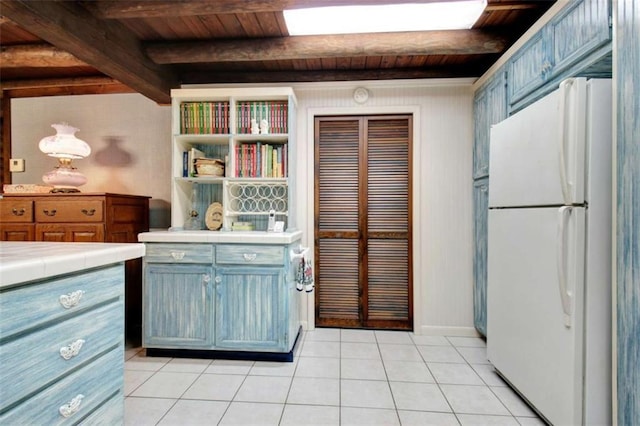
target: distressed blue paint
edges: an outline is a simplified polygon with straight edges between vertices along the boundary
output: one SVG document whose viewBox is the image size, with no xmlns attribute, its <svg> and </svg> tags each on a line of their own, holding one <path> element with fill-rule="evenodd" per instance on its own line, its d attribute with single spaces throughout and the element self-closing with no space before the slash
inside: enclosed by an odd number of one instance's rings
<svg viewBox="0 0 640 426">
<path fill-rule="evenodd" d="M 152 263 L 145 263 L 143 300 L 143 346 L 161 348 L 211 348 L 213 344 L 213 304 L 212 300 L 213 270 L 210 262 L 208 265 L 192 264 Z"/>
<path fill-rule="evenodd" d="M 616 0 L 616 60 L 617 71 L 615 76 L 617 95 L 617 204 L 616 208 L 617 226 L 617 257 L 616 261 L 617 281 L 617 369 L 618 424 L 623 425 L 640 425 L 640 68 L 640 3 L 635 0 Z"/>
<path fill-rule="evenodd" d="M 507 117 L 507 98 L 506 75 L 505 70 L 500 70 L 477 92 L 474 101 L 474 181 L 474 325 L 481 334 L 486 336 L 486 329 L 487 309 L 486 305 L 487 283 L 487 221 L 489 158 L 490 130 L 491 125 L 498 123 Z"/>
<path fill-rule="evenodd" d="M 181 349 L 287 352 L 291 351 L 299 328 L 298 303 L 299 294 L 295 289 L 294 279 L 290 265 L 289 252 L 295 244 L 157 243 L 146 243 L 147 253 L 144 260 L 143 315 L 143 347 L 163 349 Z M 179 253 L 178 258 L 174 258 L 170 253 Z"/>
<path fill-rule="evenodd" d="M 0 291 L 0 384 L 0 424 L 60 424 L 59 406 L 69 402 L 80 393 L 85 394 L 79 411 L 68 419 L 72 424 L 83 419 L 89 424 L 121 424 L 124 418 L 123 393 L 124 365 L 124 263 L 117 264 L 20 285 Z M 61 357 L 60 349 L 73 343 L 81 338 L 85 341 L 77 355 L 66 360 Z M 64 308 L 59 301 L 61 296 L 80 290 L 85 292 L 74 307 Z"/>
<path fill-rule="evenodd" d="M 609 24 L 609 0 L 572 0 L 539 31 L 528 40 L 523 47 L 514 54 L 506 66 L 508 75 L 509 115 L 514 113 L 539 99 L 558 87 L 559 82 L 569 77 L 590 76 L 609 77 L 611 73 L 610 63 L 611 41 L 611 30 Z"/>
<path fill-rule="evenodd" d="M 488 209 L 488 200 L 489 178 L 486 178 L 474 181 L 474 235 L 475 239 L 474 268 L 474 324 L 476 328 L 483 336 L 487 336 L 487 257 Z"/>
</svg>

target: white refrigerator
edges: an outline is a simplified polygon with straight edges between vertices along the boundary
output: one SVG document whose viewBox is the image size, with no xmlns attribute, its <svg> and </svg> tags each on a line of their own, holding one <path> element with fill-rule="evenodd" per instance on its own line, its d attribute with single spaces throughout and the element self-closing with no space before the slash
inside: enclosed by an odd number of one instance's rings
<svg viewBox="0 0 640 426">
<path fill-rule="evenodd" d="M 611 184 L 612 119 L 611 80 L 575 78 L 563 81 L 557 90 L 492 127 L 490 145 L 488 236 L 487 353 L 496 371 L 552 425 L 611 425 Z"/>
</svg>

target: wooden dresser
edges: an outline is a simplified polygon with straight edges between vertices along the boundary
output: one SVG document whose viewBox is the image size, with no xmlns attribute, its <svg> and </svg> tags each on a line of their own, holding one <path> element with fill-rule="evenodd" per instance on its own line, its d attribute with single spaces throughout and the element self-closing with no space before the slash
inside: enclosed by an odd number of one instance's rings
<svg viewBox="0 0 640 426">
<path fill-rule="evenodd" d="M 71 194 L 4 194 L 0 202 L 0 240 L 5 241 L 89 242 L 103 242 L 126 243 L 137 242 L 137 234 L 149 230 L 149 197 L 104 193 L 73 193 Z M 142 259 L 126 261 L 125 318 L 127 339 L 137 343 L 141 337 Z"/>
</svg>

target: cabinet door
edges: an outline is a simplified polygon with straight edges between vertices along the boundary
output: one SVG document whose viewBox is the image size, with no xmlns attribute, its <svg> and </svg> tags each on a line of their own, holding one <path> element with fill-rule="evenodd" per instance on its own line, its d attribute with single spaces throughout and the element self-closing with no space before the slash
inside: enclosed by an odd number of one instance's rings
<svg viewBox="0 0 640 426">
<path fill-rule="evenodd" d="M 474 146 L 473 169 L 473 178 L 476 179 L 488 176 L 489 172 L 489 156 L 490 130 L 491 126 L 503 120 L 507 117 L 507 108 L 506 77 L 504 71 L 498 71 L 494 77 L 488 82 L 486 86 L 477 92 L 474 102 Z"/>
<path fill-rule="evenodd" d="M 192 348 L 211 349 L 213 342 L 213 295 L 211 278 L 213 270 L 212 266 L 206 265 L 146 264 L 143 294 L 143 346 L 148 347 L 177 348 Z"/>
<path fill-rule="evenodd" d="M 582 0 L 572 2 L 565 10 L 550 23 L 550 30 L 552 34 L 554 58 L 554 75 L 582 60 L 597 48 L 606 44 L 611 40 L 611 32 L 609 24 L 609 2 L 602 0 Z"/>
<path fill-rule="evenodd" d="M 216 283 L 216 347 L 232 349 L 282 351 L 287 350 L 286 346 L 288 329 L 285 276 L 281 268 L 262 267 L 258 268 L 241 267 L 217 268 Z"/>
<path fill-rule="evenodd" d="M 546 29 L 542 29 L 527 42 L 513 57 L 510 61 L 508 66 L 509 88 L 509 102 L 512 105 L 519 101 L 539 87 L 549 78 L 553 64 L 551 63 L 550 42 Z"/>
<path fill-rule="evenodd" d="M 486 336 L 487 320 L 487 251 L 488 213 L 488 200 L 489 178 L 474 181 L 474 188 L 473 192 L 474 196 L 474 324 L 476 328 L 482 335 Z"/>
<path fill-rule="evenodd" d="M 0 224 L 0 241 L 34 241 L 34 224 Z"/>
<path fill-rule="evenodd" d="M 60 242 L 104 242 L 104 224 L 36 224 L 35 229 L 35 241 Z"/>
</svg>

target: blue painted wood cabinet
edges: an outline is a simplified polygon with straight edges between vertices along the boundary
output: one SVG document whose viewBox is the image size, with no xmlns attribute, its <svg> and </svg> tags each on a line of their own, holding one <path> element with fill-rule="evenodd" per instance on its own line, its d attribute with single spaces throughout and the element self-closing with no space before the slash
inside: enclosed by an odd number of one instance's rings
<svg viewBox="0 0 640 426">
<path fill-rule="evenodd" d="M 0 421 L 1 425 L 47 424 L 122 424 L 124 413 L 124 263 L 114 263 L 102 267 L 52 277 L 0 289 Z"/>
<path fill-rule="evenodd" d="M 487 257 L 487 222 L 489 158 L 490 126 L 507 118 L 506 74 L 502 68 L 476 94 L 474 101 L 474 154 L 473 169 L 474 243 L 474 324 L 476 328 L 482 335 L 486 335 L 486 303 L 487 271 L 486 267 Z"/>
<path fill-rule="evenodd" d="M 529 39 L 510 59 L 507 64 L 509 109 L 510 113 L 517 111 L 554 89 L 560 81 L 568 77 L 579 75 L 583 76 L 598 75 L 605 73 L 611 74 L 610 60 L 604 62 L 609 65 L 609 70 L 602 68 L 603 59 L 611 54 L 611 35 L 610 2 L 606 0 L 572 0 L 538 32 Z"/>
<path fill-rule="evenodd" d="M 560 81 L 570 76 L 611 77 L 611 2 L 607 0 L 576 0 L 569 2 L 536 33 L 531 36 L 474 94 L 473 202 L 474 208 L 474 324 L 479 333 L 486 337 L 487 251 L 487 235 L 490 127 L 557 88 Z"/>
<path fill-rule="evenodd" d="M 212 350 L 286 353 L 291 351 L 299 332 L 298 301 L 299 293 L 295 290 L 294 274 L 289 254 L 293 244 L 168 243 L 146 243 L 147 253 L 145 260 L 143 346 L 147 348 Z"/>
</svg>

